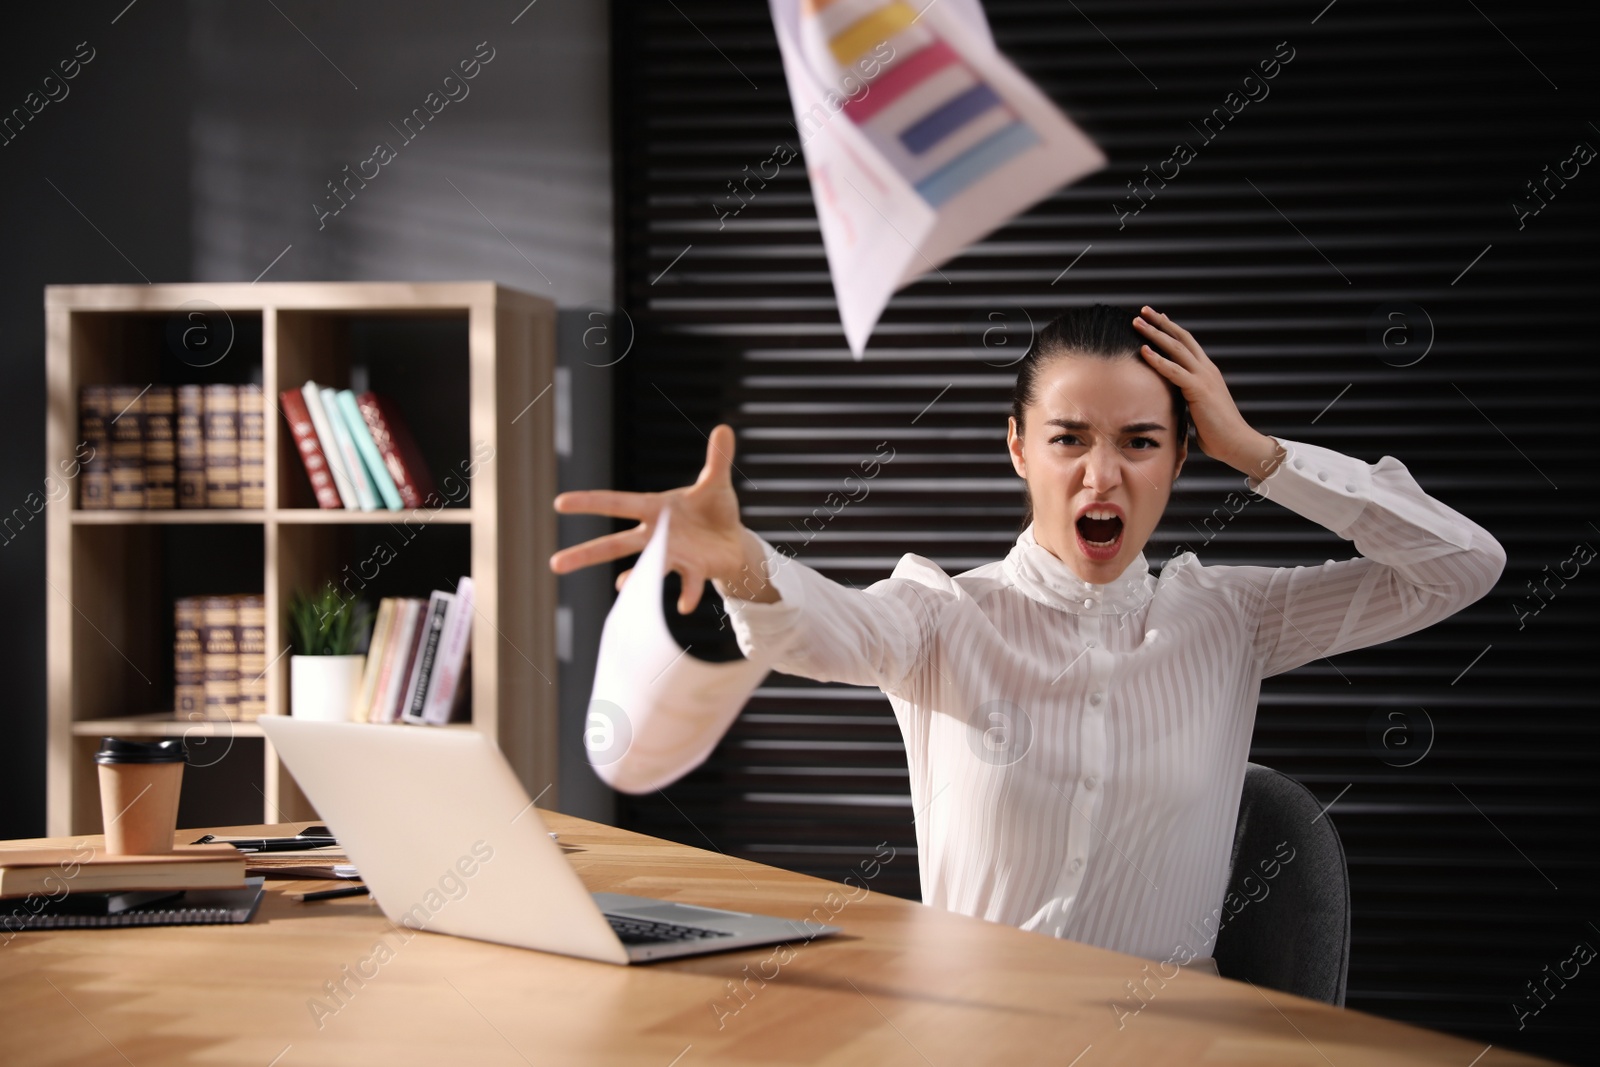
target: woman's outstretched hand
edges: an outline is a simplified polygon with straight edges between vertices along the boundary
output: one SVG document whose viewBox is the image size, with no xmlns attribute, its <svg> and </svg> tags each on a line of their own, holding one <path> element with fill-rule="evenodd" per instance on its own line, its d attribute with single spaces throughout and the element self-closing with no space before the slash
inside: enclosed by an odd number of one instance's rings
<svg viewBox="0 0 1600 1067">
<path fill-rule="evenodd" d="M 1181 389 L 1188 405 L 1198 444 L 1206 454 L 1260 481 L 1274 472 L 1284 453 L 1278 441 L 1253 429 L 1239 411 L 1218 368 L 1189 331 L 1147 305 L 1133 321 L 1134 328 L 1153 341 L 1139 350 L 1148 364 Z"/>
<path fill-rule="evenodd" d="M 777 599 L 776 590 L 764 580 L 761 556 L 748 559 L 738 501 L 730 478 L 735 442 L 731 426 L 720 424 L 710 433 L 704 466 L 693 485 L 655 493 L 602 490 L 575 491 L 559 494 L 553 501 L 556 512 L 593 514 L 638 520 L 640 525 L 563 549 L 550 558 L 550 569 L 560 575 L 643 551 L 663 509 L 671 507 L 672 515 L 665 547 L 665 570 L 678 572 L 683 582 L 677 606 L 680 613 L 688 614 L 699 604 L 705 580 L 716 579 L 734 595 L 769 602 Z M 631 571 L 625 571 L 616 582 L 619 590 Z"/>
</svg>

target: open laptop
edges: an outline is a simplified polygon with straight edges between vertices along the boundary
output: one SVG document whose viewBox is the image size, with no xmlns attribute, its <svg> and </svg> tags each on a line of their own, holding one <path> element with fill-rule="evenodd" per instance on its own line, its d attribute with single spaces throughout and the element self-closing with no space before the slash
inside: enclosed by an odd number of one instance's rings
<svg viewBox="0 0 1600 1067">
<path fill-rule="evenodd" d="M 614 893 L 589 893 L 546 828 L 518 779 L 492 741 L 477 730 L 324 722 L 269 715 L 258 720 L 266 736 L 358 870 L 387 919 L 403 926 L 619 964 L 636 963 L 837 934 L 837 927 Z"/>
</svg>

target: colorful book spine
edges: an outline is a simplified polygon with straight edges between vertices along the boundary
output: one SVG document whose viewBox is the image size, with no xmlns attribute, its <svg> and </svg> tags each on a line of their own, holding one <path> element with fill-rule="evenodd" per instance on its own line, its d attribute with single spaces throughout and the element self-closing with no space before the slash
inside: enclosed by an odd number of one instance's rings
<svg viewBox="0 0 1600 1067">
<path fill-rule="evenodd" d="M 202 639 L 202 603 L 199 597 L 182 597 L 175 601 L 174 659 L 175 681 L 174 705 L 176 717 L 183 719 L 199 718 L 205 715 L 205 689 L 204 658 Z"/>
<path fill-rule="evenodd" d="M 239 711 L 239 670 L 238 637 L 239 615 L 237 601 L 231 596 L 203 597 L 201 631 L 203 650 L 205 709 L 207 718 L 236 719 Z"/>
<path fill-rule="evenodd" d="M 359 510 L 361 506 L 351 474 L 347 467 L 344 455 L 340 448 L 327 412 L 324 407 L 321 388 L 313 381 L 307 381 L 302 388 L 302 396 L 344 508 L 351 510 Z"/>
<path fill-rule="evenodd" d="M 143 397 L 142 431 L 145 490 L 145 507 L 152 509 L 171 509 L 176 507 L 176 490 L 175 391 L 171 385 L 152 385 Z"/>
<path fill-rule="evenodd" d="M 452 593 L 436 590 L 431 595 L 423 616 L 422 629 L 414 664 L 411 669 L 402 706 L 401 720 L 410 723 L 422 723 L 427 690 L 432 674 L 445 621 L 454 598 Z"/>
<path fill-rule="evenodd" d="M 406 689 L 415 648 L 422 629 L 420 622 L 427 603 L 416 598 L 404 598 L 399 608 L 389 648 L 386 653 L 372 720 L 376 722 L 393 722 L 398 719 Z"/>
<path fill-rule="evenodd" d="M 144 457 L 142 426 L 142 386 L 111 386 L 110 391 L 110 405 L 112 413 L 108 421 L 111 461 L 111 505 L 113 509 L 144 509 L 145 503 Z"/>
<path fill-rule="evenodd" d="M 266 624 L 265 598 L 260 594 L 246 594 L 236 598 L 238 619 L 238 718 L 242 721 L 253 721 L 265 714 L 267 685 Z"/>
<path fill-rule="evenodd" d="M 399 494 L 402 506 L 409 509 L 422 508 L 436 493 L 430 472 L 405 424 L 392 404 L 386 398 L 369 391 L 357 397 L 357 406 Z"/>
<path fill-rule="evenodd" d="M 320 391 L 320 400 L 338 452 L 352 484 L 360 510 L 367 511 L 377 510 L 378 498 L 345 420 L 341 415 L 335 390 L 323 386 Z"/>
<path fill-rule="evenodd" d="M 107 385 L 84 386 L 80 392 L 80 431 L 82 439 L 90 448 L 90 458 L 84 463 L 80 472 L 80 486 L 79 507 L 86 510 L 101 510 L 111 508 L 112 484 L 110 448 L 108 424 L 110 416 L 110 391 Z"/>
<path fill-rule="evenodd" d="M 182 509 L 207 507 L 206 488 L 206 458 L 204 438 L 204 413 L 203 390 L 200 385 L 178 385 L 176 389 L 176 430 L 177 506 Z"/>
<path fill-rule="evenodd" d="M 239 425 L 239 396 L 236 386 L 221 384 L 205 385 L 203 425 L 207 506 L 213 508 L 240 508 Z"/>
<path fill-rule="evenodd" d="M 238 424 L 239 486 L 240 508 L 262 510 L 265 506 L 265 425 L 263 387 L 253 383 L 238 387 Z"/>
<path fill-rule="evenodd" d="M 351 721 L 362 722 L 369 721 L 386 645 L 394 622 L 397 602 L 395 598 L 383 598 L 380 602 L 365 661 L 361 683 L 353 697 L 349 715 Z"/>
<path fill-rule="evenodd" d="M 303 395 L 299 389 L 290 389 L 280 393 L 280 401 L 295 447 L 311 484 L 319 509 L 337 509 L 343 506 L 325 455 L 320 443 Z"/>
<path fill-rule="evenodd" d="M 468 654 L 475 603 L 474 586 L 471 578 L 464 576 L 459 581 L 444 621 L 421 713 L 421 721 L 439 726 L 451 721 L 461 689 L 460 685 Z"/>
<path fill-rule="evenodd" d="M 335 394 L 339 412 L 361 458 L 365 470 L 374 485 L 377 495 L 386 509 L 397 511 L 401 509 L 402 503 L 394 482 L 375 443 L 372 435 L 358 407 L 355 396 L 351 390 L 343 389 Z"/>
</svg>

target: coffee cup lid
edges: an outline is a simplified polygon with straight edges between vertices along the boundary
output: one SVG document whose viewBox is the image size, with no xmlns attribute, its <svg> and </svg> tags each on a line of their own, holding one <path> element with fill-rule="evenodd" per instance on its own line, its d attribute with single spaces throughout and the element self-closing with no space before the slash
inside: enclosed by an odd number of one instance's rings
<svg viewBox="0 0 1600 1067">
<path fill-rule="evenodd" d="M 95 754 L 95 763 L 100 764 L 125 764 L 186 763 L 186 751 L 182 739 L 169 739 L 157 742 L 145 742 L 108 737 L 103 737 L 100 750 Z"/>
</svg>

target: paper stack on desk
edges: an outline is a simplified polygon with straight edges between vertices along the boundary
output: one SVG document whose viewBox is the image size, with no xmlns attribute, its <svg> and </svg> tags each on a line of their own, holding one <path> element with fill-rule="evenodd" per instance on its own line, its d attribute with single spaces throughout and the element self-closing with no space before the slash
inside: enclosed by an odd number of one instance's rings
<svg viewBox="0 0 1600 1067">
<path fill-rule="evenodd" d="M 840 313 L 851 352 L 858 360 L 892 293 L 944 262 L 1066 184 L 1102 168 L 1107 159 L 1100 149 L 996 49 L 979 0 L 915 0 L 920 12 L 905 0 L 769 0 Z"/>
</svg>

